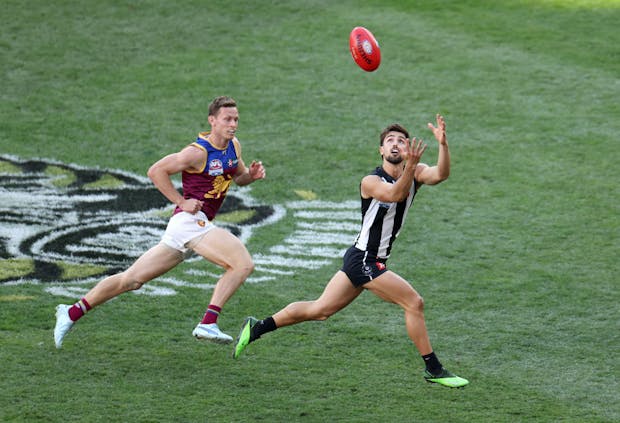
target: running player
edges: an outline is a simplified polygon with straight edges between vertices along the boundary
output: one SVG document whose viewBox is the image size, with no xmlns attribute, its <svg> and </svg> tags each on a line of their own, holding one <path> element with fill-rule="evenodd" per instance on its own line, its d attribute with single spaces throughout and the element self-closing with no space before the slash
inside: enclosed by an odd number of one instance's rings
<svg viewBox="0 0 620 423">
<path fill-rule="evenodd" d="M 227 230 L 215 226 L 212 222 L 226 196 L 229 186 L 233 181 L 240 186 L 249 184 L 265 177 L 265 170 L 261 162 L 252 162 L 248 168 L 242 160 L 240 143 L 235 136 L 238 125 L 239 115 L 236 103 L 231 97 L 216 97 L 209 106 L 208 118 L 212 131 L 200 133 L 195 142 L 176 153 L 165 156 L 150 167 L 148 175 L 155 185 L 176 207 L 160 243 L 143 254 L 125 271 L 103 279 L 81 299 L 72 305 L 57 305 L 54 338 L 56 348 L 61 348 L 64 338 L 76 321 L 93 308 L 127 291 L 140 289 L 142 285 L 167 272 L 182 262 L 187 254 L 193 251 L 211 262 L 224 268 L 225 272 L 217 282 L 203 318 L 191 333 L 198 339 L 221 343 L 232 343 L 232 337 L 220 331 L 217 321 L 221 309 L 254 269 L 252 258 L 242 242 Z M 182 172 L 183 195 L 172 185 L 171 176 Z"/>
<path fill-rule="evenodd" d="M 348 305 L 366 288 L 382 299 L 401 306 L 405 313 L 405 323 L 408 335 L 414 343 L 426 364 L 425 377 L 427 381 L 450 387 L 461 387 L 469 383 L 466 379 L 456 376 L 442 366 L 431 346 L 425 322 L 422 297 L 405 279 L 387 268 L 387 263 L 394 241 L 398 235 L 417 192 L 422 185 L 435 185 L 447 179 L 450 172 L 450 157 L 445 130 L 445 121 L 441 115 L 436 115 L 436 125 L 428 124 L 439 144 L 438 160 L 434 167 L 419 162 L 426 148 L 426 144 L 413 138 L 410 142 L 408 131 L 399 124 L 390 125 L 381 133 L 379 151 L 382 157 L 382 165 L 363 178 L 360 185 L 362 220 L 362 227 L 354 245 L 349 248 L 344 255 L 342 268 L 331 279 L 317 300 L 291 303 L 273 315 L 262 320 L 249 317 L 244 321 L 232 355 L 237 358 L 249 343 L 257 340 L 264 334 L 279 328 L 310 320 L 324 320 Z"/>
</svg>

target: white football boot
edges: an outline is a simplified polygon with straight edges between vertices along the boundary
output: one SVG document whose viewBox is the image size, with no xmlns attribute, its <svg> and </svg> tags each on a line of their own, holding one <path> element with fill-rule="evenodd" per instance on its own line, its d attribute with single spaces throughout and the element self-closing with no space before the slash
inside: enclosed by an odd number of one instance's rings
<svg viewBox="0 0 620 423">
<path fill-rule="evenodd" d="M 228 344 L 232 342 L 233 338 L 225 333 L 221 332 L 216 323 L 210 324 L 198 324 L 191 334 L 199 340 L 205 340 L 213 342 L 220 344 Z"/>
<path fill-rule="evenodd" d="M 65 336 L 70 330 L 74 323 L 69 316 L 68 311 L 71 307 L 70 305 L 60 304 L 56 308 L 56 324 L 54 330 L 54 339 L 56 348 L 60 349 L 62 346 L 63 340 Z"/>
</svg>

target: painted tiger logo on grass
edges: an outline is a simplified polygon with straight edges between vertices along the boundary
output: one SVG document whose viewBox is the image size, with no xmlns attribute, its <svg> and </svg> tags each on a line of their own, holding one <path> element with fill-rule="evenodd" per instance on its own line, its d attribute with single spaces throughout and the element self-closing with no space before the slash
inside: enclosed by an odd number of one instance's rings
<svg viewBox="0 0 620 423">
<path fill-rule="evenodd" d="M 47 293 L 73 298 L 83 295 L 102 277 L 125 269 L 145 251 L 160 240 L 172 211 L 172 205 L 153 185 L 149 179 L 118 170 L 94 169 L 42 159 L 24 159 L 0 154 L 0 287 L 40 282 Z M 246 243 L 255 228 L 275 223 L 289 213 L 295 227 L 280 243 L 259 251 L 251 251 L 256 268 L 246 283 L 260 283 L 293 276 L 301 270 L 306 272 L 334 263 L 352 243 L 359 228 L 359 201 L 326 202 L 318 200 L 312 191 L 293 190 L 302 200 L 289 202 L 283 205 L 259 205 L 250 197 L 250 187 L 238 187 L 230 191 L 216 219 L 216 225 L 227 228 Z M 133 293 L 151 295 L 174 295 L 180 287 L 210 290 L 219 278 L 221 269 L 203 260 L 201 264 L 184 266 L 174 275 L 163 275 Z"/>
<path fill-rule="evenodd" d="M 172 206 L 147 178 L 116 170 L 93 169 L 41 159 L 24 159 L 2 155 L 0 161 L 0 284 L 16 284 L 30 282 L 65 283 L 112 274 L 124 269 L 149 248 L 159 242 L 172 211 Z M 216 220 L 218 226 L 225 227 L 244 241 L 249 238 L 253 228 L 276 220 L 283 215 L 276 207 L 254 204 L 247 188 L 229 192 Z"/>
</svg>

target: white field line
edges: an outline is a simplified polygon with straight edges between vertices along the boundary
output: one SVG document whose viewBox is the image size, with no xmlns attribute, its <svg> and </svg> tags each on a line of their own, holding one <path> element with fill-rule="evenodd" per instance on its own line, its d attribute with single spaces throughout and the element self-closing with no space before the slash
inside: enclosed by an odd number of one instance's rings
<svg viewBox="0 0 620 423">
<path fill-rule="evenodd" d="M 337 221 L 348 220 L 356 222 L 360 222 L 360 216 L 358 212 L 348 211 L 298 211 L 293 214 L 297 218 L 310 219 L 308 220 L 314 221 L 319 219 L 323 219 L 329 221 Z"/>
<path fill-rule="evenodd" d="M 254 257 L 254 263 L 262 265 L 273 265 L 277 267 L 296 268 L 314 269 L 319 268 L 330 263 L 332 260 L 312 260 L 293 258 L 275 255 L 268 255 L 256 254 Z"/>
</svg>

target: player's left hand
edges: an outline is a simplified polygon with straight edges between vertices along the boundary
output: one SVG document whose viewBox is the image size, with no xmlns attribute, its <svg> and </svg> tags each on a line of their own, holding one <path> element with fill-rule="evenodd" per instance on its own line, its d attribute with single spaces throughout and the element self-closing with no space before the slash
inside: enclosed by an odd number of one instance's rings
<svg viewBox="0 0 620 423">
<path fill-rule="evenodd" d="M 261 161 L 255 162 L 257 161 L 253 161 L 250 165 L 248 170 L 252 180 L 256 180 L 265 178 L 266 174 L 264 166 L 263 166 Z"/>
<path fill-rule="evenodd" d="M 435 137 L 440 144 L 446 144 L 447 140 L 446 139 L 446 126 L 445 121 L 442 115 L 438 114 L 437 113 L 436 118 L 437 126 L 435 126 L 431 123 L 427 123 L 428 127 L 433 133 Z"/>
</svg>

